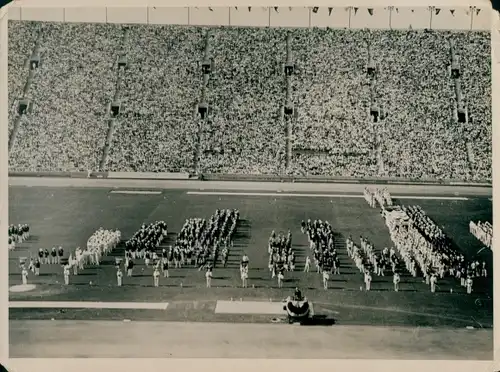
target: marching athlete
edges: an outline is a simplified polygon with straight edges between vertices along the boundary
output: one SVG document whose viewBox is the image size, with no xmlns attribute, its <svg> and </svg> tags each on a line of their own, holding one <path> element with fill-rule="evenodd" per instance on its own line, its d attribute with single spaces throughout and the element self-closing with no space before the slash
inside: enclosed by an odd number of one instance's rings
<svg viewBox="0 0 500 372">
<path fill-rule="evenodd" d="M 57 264 L 61 265 L 61 260 L 64 254 L 64 250 L 63 250 L 62 246 L 59 246 L 58 250 L 57 254 L 58 252 L 57 259 Z"/>
<path fill-rule="evenodd" d="M 278 282 L 278 288 L 282 288 L 283 287 L 284 273 L 284 268 L 280 267 L 278 270 L 278 276 L 277 274 Z"/>
<path fill-rule="evenodd" d="M 154 286 L 157 287 L 159 286 L 159 280 L 160 274 L 157 266 L 156 265 L 153 272 Z"/>
<path fill-rule="evenodd" d="M 116 275 L 117 277 L 117 286 L 120 287 L 122 286 L 123 274 L 123 273 L 120 267 L 119 268 L 118 266 Z"/>
<path fill-rule="evenodd" d="M 53 248 L 52 246 L 51 255 L 51 262 L 52 264 L 56 264 L 57 262 L 57 253 L 55 245 Z"/>
<path fill-rule="evenodd" d="M 40 275 L 40 271 L 41 263 L 39 259 L 37 258 L 36 257 L 34 264 L 34 266 L 35 276 L 39 276 Z"/>
<path fill-rule="evenodd" d="M 397 292 L 399 291 L 400 276 L 399 273 L 395 272 L 393 277 L 394 291 Z"/>
<path fill-rule="evenodd" d="M 309 256 L 307 256 L 306 259 L 304 270 L 304 272 L 308 272 L 310 271 L 310 267 L 311 261 Z"/>
<path fill-rule="evenodd" d="M 46 264 L 50 264 L 49 254 L 50 256 L 50 254 L 48 249 L 46 247 L 43 252 L 44 260 Z"/>
<path fill-rule="evenodd" d="M 242 285 L 243 288 L 247 288 L 248 284 L 248 266 L 245 266 L 241 265 L 240 270 L 241 275 Z"/>
<path fill-rule="evenodd" d="M 473 279 L 469 276 L 466 281 L 466 286 L 467 294 L 471 294 L 472 292 Z"/>
<path fill-rule="evenodd" d="M 364 279 L 365 285 L 365 287 L 366 291 L 370 291 L 372 278 L 370 272 L 366 270 Z"/>
<path fill-rule="evenodd" d="M 249 258 L 246 253 L 244 253 L 242 259 L 242 263 L 240 264 L 244 267 L 248 267 L 249 263 Z"/>
<path fill-rule="evenodd" d="M 75 256 L 75 258 L 71 259 L 71 261 L 68 261 L 68 265 L 72 266 L 73 268 L 73 273 L 75 276 L 78 275 L 78 260 Z M 83 270 L 83 267 L 82 268 Z"/>
<path fill-rule="evenodd" d="M 70 272 L 69 265 L 65 265 L 63 270 L 64 274 L 64 279 L 65 285 L 69 285 L 69 280 Z"/>
<path fill-rule="evenodd" d="M 133 261 L 130 259 L 128 259 L 127 266 L 127 275 L 128 277 L 132 277 L 133 273 L 133 269 L 134 265 Z"/>
<path fill-rule="evenodd" d="M 209 267 L 208 267 L 205 274 L 206 278 L 206 286 L 207 288 L 211 288 L 211 282 L 213 274 L 212 273 L 212 269 Z"/>
<path fill-rule="evenodd" d="M 28 275 L 28 271 L 23 265 L 21 274 L 22 276 L 22 283 L 23 285 L 27 285 Z"/>
<path fill-rule="evenodd" d="M 430 278 L 430 282 L 431 292 L 434 293 L 435 293 L 436 289 L 436 286 L 437 278 L 435 274 L 432 274 Z"/>
<path fill-rule="evenodd" d="M 163 276 L 164 278 L 168 278 L 169 276 L 169 264 L 168 259 L 167 257 L 163 257 L 162 260 L 162 264 Z"/>
<path fill-rule="evenodd" d="M 334 263 L 333 268 L 334 266 L 334 274 L 336 275 L 340 275 L 340 261 L 338 257 L 339 256 L 335 256 L 335 258 L 333 262 Z"/>
<path fill-rule="evenodd" d="M 323 285 L 325 290 L 329 289 L 328 288 L 329 272 L 327 270 L 323 270 L 322 274 L 323 276 Z"/>
</svg>

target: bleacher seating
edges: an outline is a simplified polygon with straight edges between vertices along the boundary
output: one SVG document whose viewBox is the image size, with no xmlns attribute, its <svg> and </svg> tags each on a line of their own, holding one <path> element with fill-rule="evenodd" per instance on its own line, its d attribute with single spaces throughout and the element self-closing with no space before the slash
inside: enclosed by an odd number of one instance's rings
<svg viewBox="0 0 500 372">
<path fill-rule="evenodd" d="M 128 25 L 129 36 L 123 46 L 124 27 L 116 24 L 71 24 L 9 21 L 9 105 L 13 105 L 30 71 L 23 64 L 30 54 L 41 25 L 40 46 L 41 64 L 35 74 L 27 96 L 33 103 L 33 111 L 22 117 L 9 162 L 9 169 L 19 171 L 76 171 L 97 170 L 102 159 L 109 118 L 107 111 L 116 91 L 120 93 L 123 107 L 117 116 L 104 171 L 193 172 L 196 163 L 200 172 L 234 174 L 279 174 L 366 177 L 395 177 L 470 180 L 491 180 L 491 91 L 489 34 L 484 32 L 464 32 L 405 30 L 286 29 Z M 474 122 L 460 124 L 453 121 L 454 90 L 449 71 L 450 55 L 447 40 L 454 38 L 461 63 L 463 89 Z M 370 80 L 366 72 L 368 42 L 377 67 L 375 96 L 387 112 L 387 118 L 374 123 L 370 116 Z M 286 37 L 291 30 L 291 48 L 296 69 L 291 76 L 291 98 L 297 113 L 283 121 L 282 109 L 286 99 L 287 81 L 283 68 L 286 57 Z M 207 29 L 214 68 L 204 92 L 209 108 L 208 117 L 202 120 L 195 109 L 202 98 L 204 45 Z M 117 86 L 117 59 L 123 48 L 128 67 L 120 73 L 121 83 Z M 292 125 L 292 153 L 288 159 L 286 144 L 286 125 Z"/>
</svg>

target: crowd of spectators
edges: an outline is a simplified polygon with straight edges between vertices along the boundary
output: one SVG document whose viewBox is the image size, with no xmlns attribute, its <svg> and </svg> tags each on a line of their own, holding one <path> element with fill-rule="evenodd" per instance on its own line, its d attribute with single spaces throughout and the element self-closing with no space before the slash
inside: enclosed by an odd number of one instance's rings
<svg viewBox="0 0 500 372">
<path fill-rule="evenodd" d="M 293 148 L 310 150 L 308 154 L 294 153 L 289 172 L 296 175 L 356 176 L 377 175 L 377 163 L 374 151 L 374 132 L 368 113 L 370 97 L 370 82 L 365 71 L 368 55 L 364 31 L 354 30 L 301 29 L 293 31 L 292 48 L 294 61 L 298 70 L 292 77 L 292 99 L 298 112 L 298 116 L 293 127 Z"/>
<path fill-rule="evenodd" d="M 123 48 L 128 64 L 126 69 L 122 74 L 122 83 L 119 88 L 122 106 L 121 114 L 116 121 L 116 128 L 108 157 L 107 170 L 114 171 L 147 172 L 187 172 L 192 171 L 199 117 L 196 113 L 196 105 L 200 102 L 203 82 L 201 63 L 203 59 L 204 28 L 175 26 L 132 25 L 128 29 L 128 39 Z"/>
<path fill-rule="evenodd" d="M 480 180 L 491 179 L 492 165 L 492 82 L 490 33 L 484 32 L 473 32 L 460 37 L 455 37 L 456 52 L 459 56 L 459 61 L 461 69 L 461 85 L 464 99 L 468 105 L 469 116 L 473 119 L 464 126 L 462 135 L 465 141 L 470 142 L 472 151 L 471 168 L 471 176 L 473 180 Z"/>
<path fill-rule="evenodd" d="M 113 96 L 115 80 L 112 67 L 116 59 L 116 50 L 120 43 L 121 31 L 116 25 L 77 23 L 44 23 L 41 30 L 40 45 L 41 63 L 37 69 L 27 96 L 33 103 L 33 112 L 22 117 L 15 145 L 10 154 L 10 167 L 19 171 L 82 171 L 98 169 L 106 134 L 107 123 L 106 108 Z M 14 45 L 8 50 L 15 50 L 19 47 Z"/>
<path fill-rule="evenodd" d="M 33 51 L 38 33 L 38 29 L 36 23 L 32 22 L 8 21 L 8 43 L 9 47 L 8 58 L 8 103 L 9 115 L 13 113 L 15 101 L 22 96 L 23 89 L 28 77 L 29 71 L 29 59 Z M 9 133 L 11 132 L 13 120 L 12 115 L 9 119 Z"/>
<path fill-rule="evenodd" d="M 11 106 L 28 72 L 24 62 L 30 53 L 40 25 L 41 65 L 36 71 L 28 97 L 33 99 L 33 112 L 22 117 L 15 146 L 10 153 L 10 167 L 15 170 L 62 171 L 97 169 L 102 157 L 108 122 L 107 109 L 117 87 L 117 59 L 122 48 L 128 65 L 120 74 L 121 113 L 116 120 L 106 170 L 117 171 L 190 172 L 198 162 L 200 172 L 234 174 L 282 174 L 286 169 L 287 154 L 283 113 L 287 87 L 284 67 L 287 33 L 291 31 L 291 50 L 296 69 L 291 77 L 291 98 L 297 113 L 290 121 L 293 147 L 288 172 L 293 175 L 375 177 L 379 176 L 445 179 L 491 179 L 491 74 L 488 33 L 408 30 L 364 30 L 236 28 L 141 25 L 128 25 L 128 38 L 122 46 L 124 31 L 122 25 L 10 22 L 9 86 Z M 455 98 L 449 67 L 450 59 L 448 37 L 454 38 L 463 76 L 462 84 L 473 122 L 459 125 L 453 121 Z M 210 56 L 214 67 L 205 90 L 205 98 L 209 106 L 208 117 L 203 121 L 197 113 L 203 90 L 202 62 L 204 58 L 205 35 L 210 28 Z M 376 65 L 375 96 L 388 116 L 375 124 L 369 114 L 371 96 L 370 79 L 367 75 L 368 45 Z M 471 148 L 472 161 L 466 148 Z"/>
<path fill-rule="evenodd" d="M 281 114 L 286 92 L 286 84 L 283 66 L 286 55 L 286 30 L 280 29 L 248 28 L 224 28 L 213 30 L 210 41 L 213 54 L 215 69 L 207 88 L 207 100 L 212 110 L 208 121 L 205 125 L 201 141 L 202 152 L 200 162 L 201 171 L 210 173 L 271 174 L 280 174 L 284 169 L 286 152 L 285 143 L 285 130 L 281 118 Z"/>
<path fill-rule="evenodd" d="M 375 31 L 371 43 L 371 49 L 378 65 L 377 92 L 379 100 L 387 112 L 387 118 L 380 123 L 382 154 L 384 170 L 388 176 L 418 179 L 426 178 L 441 179 L 469 179 L 468 173 L 467 153 L 460 133 L 459 126 L 452 122 L 454 101 L 453 83 L 448 68 L 451 60 L 450 51 L 445 32 L 411 31 L 395 31 Z"/>
</svg>

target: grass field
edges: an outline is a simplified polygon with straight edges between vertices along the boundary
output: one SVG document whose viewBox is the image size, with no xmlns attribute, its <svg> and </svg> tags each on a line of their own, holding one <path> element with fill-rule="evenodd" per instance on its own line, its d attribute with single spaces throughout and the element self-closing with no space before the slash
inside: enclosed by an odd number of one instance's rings
<svg viewBox="0 0 500 372">
<path fill-rule="evenodd" d="M 164 190 L 158 195 L 111 194 L 110 189 L 89 188 L 10 187 L 9 223 L 29 223 L 33 237 L 9 254 L 9 285 L 15 285 L 21 282 L 18 266 L 18 257 L 35 255 L 37 249 L 61 244 L 67 253 L 78 246 L 84 246 L 89 236 L 99 227 L 120 229 L 127 239 L 145 222 L 164 220 L 168 223 L 169 236 L 166 245 L 172 244 L 185 219 L 192 217 L 208 217 L 218 208 L 239 208 L 242 220 L 238 228 L 228 268 L 215 268 L 212 290 L 204 289 L 204 274 L 193 268 L 173 269 L 168 280 L 161 280 L 159 289 L 152 287 L 152 269 L 137 265 L 133 279 L 125 278 L 122 289 L 115 286 L 114 255 L 123 255 L 123 248 L 119 248 L 98 267 L 87 268 L 79 276 L 71 276 L 71 286 L 62 286 L 62 268 L 57 265 L 43 265 L 40 277 L 30 277 L 29 282 L 38 285 L 34 292 L 10 293 L 11 300 L 21 300 L 166 301 L 173 304 L 167 312 L 129 310 L 117 311 L 73 310 L 64 311 L 25 309 L 10 309 L 11 319 L 95 319 L 130 318 L 148 320 L 269 321 L 258 316 L 222 316 L 213 314 L 211 310 L 217 300 L 236 298 L 280 301 L 296 286 L 306 289 L 306 294 L 317 302 L 318 311 L 333 313 L 340 323 L 350 324 L 408 325 L 460 327 L 473 324 L 487 327 L 492 324 L 493 301 L 484 299 L 491 295 L 491 280 L 476 284 L 476 293 L 468 297 L 457 283 L 449 280 L 440 281 L 438 293 L 432 294 L 419 279 L 403 276 L 400 293 L 392 292 L 391 277 L 374 277 L 371 294 L 359 290 L 363 278 L 356 270 L 345 249 L 343 238 L 351 234 L 356 240 L 361 234 L 372 241 L 378 250 L 390 245 L 389 233 L 378 211 L 369 207 L 363 199 L 338 197 L 332 198 L 208 195 L 188 195 L 185 190 Z M 492 221 L 492 202 L 486 198 L 471 198 L 467 200 L 401 200 L 405 204 L 419 204 L 450 235 L 457 246 L 471 258 L 483 247 L 468 231 L 469 220 Z M 306 236 L 300 233 L 300 221 L 307 218 L 329 220 L 340 239 L 338 248 L 341 261 L 341 275 L 332 277 L 329 291 L 321 290 L 321 278 L 315 273 L 301 273 L 308 249 Z M 292 230 L 294 248 L 298 257 L 298 271 L 286 276 L 285 288 L 278 290 L 267 269 L 267 241 L 272 230 L 285 232 Z M 249 284 L 256 288 L 240 289 L 238 262 L 244 251 L 249 255 L 251 265 Z M 483 250 L 479 257 L 492 267 L 491 251 Z M 476 298 L 483 298 L 483 306 L 477 306 Z"/>
</svg>

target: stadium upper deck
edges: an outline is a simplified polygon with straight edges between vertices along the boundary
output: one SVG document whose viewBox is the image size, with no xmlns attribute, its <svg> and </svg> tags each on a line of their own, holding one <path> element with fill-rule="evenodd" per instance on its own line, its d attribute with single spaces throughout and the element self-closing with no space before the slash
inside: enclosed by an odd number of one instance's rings
<svg viewBox="0 0 500 372">
<path fill-rule="evenodd" d="M 186 172 L 315 175 L 363 177 L 391 177 L 484 180 L 491 180 L 491 61 L 489 32 L 393 30 L 331 30 L 304 28 L 235 28 L 144 25 L 86 24 L 11 22 L 9 26 L 10 169 L 20 171 L 106 170 L 115 171 L 182 171 Z M 461 75 L 459 83 L 469 120 L 462 124 L 457 118 L 455 83 L 450 74 L 452 53 L 458 57 Z M 387 117 L 375 123 L 370 115 L 375 98 Z M 456 18 L 480 19 L 481 12 L 459 9 Z M 19 116 L 16 101 L 20 97 L 27 98 L 28 114 Z M 209 105 L 208 118 L 201 119 L 195 107 L 204 101 Z M 213 73 L 204 76 L 201 65 L 207 56 L 212 60 Z M 295 67 L 292 75 L 286 75 L 283 66 L 288 57 Z M 32 56 L 39 57 L 40 66 L 30 73 L 29 61 Z M 120 107 L 120 114 L 113 119 L 109 111 L 112 102 Z M 376 67 L 376 78 L 369 77 L 366 70 L 371 61 Z M 352 16 L 369 11 L 348 9 L 350 23 L 356 24 Z M 439 15 L 434 15 L 431 26 L 439 25 Z M 292 107 L 293 115 L 287 116 L 283 106 Z M 127 65 L 125 69 L 119 69 L 120 56 Z"/>
</svg>

